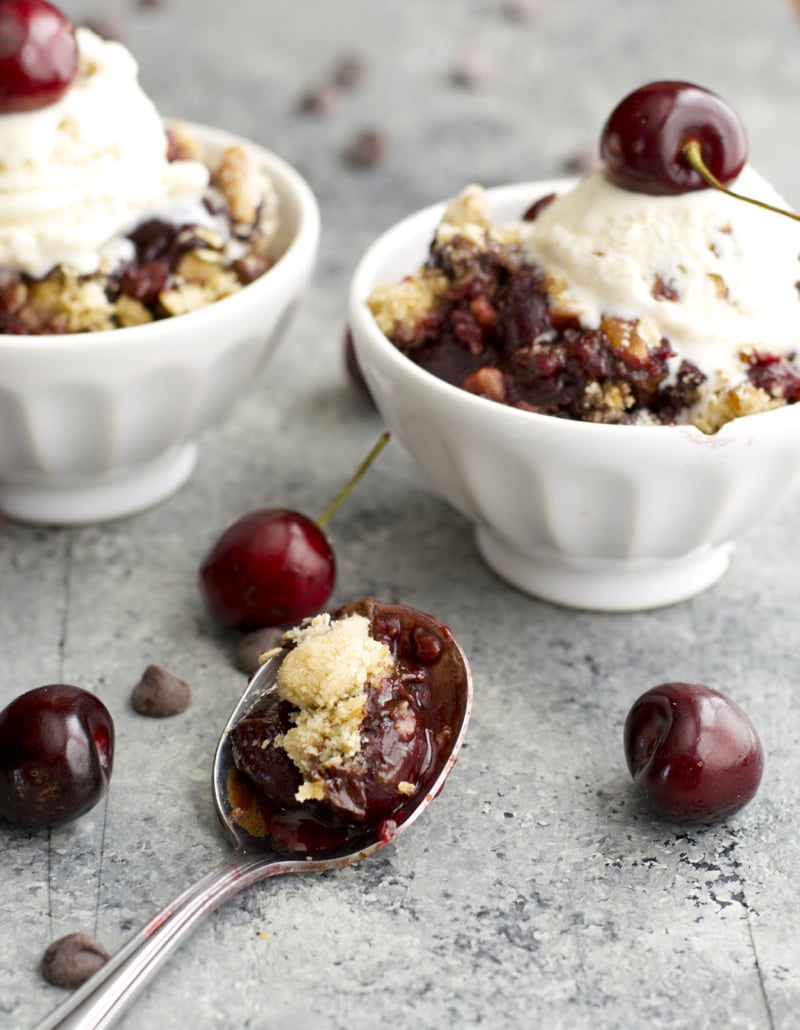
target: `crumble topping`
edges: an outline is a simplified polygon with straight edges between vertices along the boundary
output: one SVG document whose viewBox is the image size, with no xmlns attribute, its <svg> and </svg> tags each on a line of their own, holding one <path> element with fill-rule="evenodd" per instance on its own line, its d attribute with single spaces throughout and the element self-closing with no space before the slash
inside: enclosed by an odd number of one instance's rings
<svg viewBox="0 0 800 1030">
<path fill-rule="evenodd" d="M 435 309 L 445 297 L 449 284 L 447 277 L 437 273 L 423 274 L 407 277 L 395 286 L 383 285 L 376 287 L 369 299 L 369 305 L 381 330 L 387 335 L 400 334 L 404 337 L 412 337 L 418 322 Z"/>
<path fill-rule="evenodd" d="M 325 783 L 317 774 L 320 768 L 336 766 L 358 754 L 361 749 L 361 728 L 365 714 L 368 690 L 395 672 L 395 662 L 389 647 L 370 636 L 370 621 L 357 613 L 333 622 L 326 612 L 314 618 L 306 625 L 288 631 L 284 639 L 296 645 L 284 658 L 277 675 L 277 691 L 280 697 L 297 708 L 291 729 L 275 738 L 274 744 L 284 749 L 304 777 L 296 796 L 296 800 L 321 799 L 325 797 Z"/>
</svg>

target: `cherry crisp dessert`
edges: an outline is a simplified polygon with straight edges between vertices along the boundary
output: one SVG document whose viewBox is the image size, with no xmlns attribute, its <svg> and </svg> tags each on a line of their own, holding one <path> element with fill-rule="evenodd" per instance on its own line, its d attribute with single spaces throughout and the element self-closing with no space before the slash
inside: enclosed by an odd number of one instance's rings
<svg viewBox="0 0 800 1030">
<path fill-rule="evenodd" d="M 207 162 L 211 180 L 202 202 L 210 217 L 205 224 L 182 223 L 153 218 L 140 222 L 126 237 L 133 245 L 132 256 L 109 269 L 102 266 L 93 273 L 81 275 L 59 264 L 41 278 L 0 267 L 0 332 L 24 335 L 97 331 L 137 325 L 193 311 L 237 292 L 272 266 L 271 249 L 278 226 L 278 198 L 272 183 L 263 175 L 254 156 L 240 144 L 227 147 L 216 161 Z M 168 160 L 205 160 L 199 143 L 183 125 L 175 124 L 168 131 Z M 226 231 L 217 233 L 208 223 L 221 220 Z"/>
<path fill-rule="evenodd" d="M 471 184 L 447 206 L 422 267 L 398 283 L 377 285 L 367 302 L 381 331 L 410 359 L 435 376 L 486 399 L 532 412 L 589 422 L 650 425 L 689 423 L 710 434 L 735 417 L 766 411 L 800 398 L 800 370 L 792 354 L 778 354 L 752 346 L 740 350 L 743 373 L 736 381 L 717 381 L 690 360 L 680 357 L 666 337 L 647 332 L 640 320 L 606 315 L 588 328 L 571 308 L 565 282 L 536 263 L 523 239 L 526 230 L 556 198 L 551 194 L 533 201 L 515 225 L 493 226 L 484 188 Z M 678 299 L 672 284 L 654 279 L 651 297 L 667 305 Z"/>
</svg>

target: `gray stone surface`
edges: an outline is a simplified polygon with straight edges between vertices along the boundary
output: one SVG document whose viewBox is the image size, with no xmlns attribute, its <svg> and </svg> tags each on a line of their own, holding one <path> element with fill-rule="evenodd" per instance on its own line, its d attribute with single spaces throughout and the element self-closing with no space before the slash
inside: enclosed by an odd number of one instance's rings
<svg viewBox="0 0 800 1030">
<path fill-rule="evenodd" d="M 701 598 L 660 612 L 613 616 L 566 611 L 537 602 L 503 585 L 480 563 L 468 525 L 427 490 L 401 446 L 394 441 L 330 527 L 340 562 L 337 602 L 369 593 L 428 609 L 450 624 L 472 658 L 476 691 L 474 716 L 465 750 L 443 795 L 411 833 L 373 859 L 337 873 L 272 881 L 237 897 L 202 925 L 121 1021 L 126 1028 L 442 1026 L 655 1027 L 794 1027 L 800 1007 L 800 949 L 796 879 L 800 717 L 797 704 L 797 494 L 740 544 L 728 577 Z M 355 0 L 167 0 L 162 4 L 66 2 L 70 14 L 112 20 L 140 59 L 143 81 L 163 111 L 237 130 L 275 149 L 305 172 L 320 199 L 324 230 L 318 271 L 306 301 L 280 351 L 226 424 L 206 434 L 196 475 L 181 493 L 154 511 L 106 526 L 59 530 L 6 524 L 0 533 L 0 703 L 38 684 L 65 679 L 98 692 L 114 713 L 118 736 L 116 768 L 107 801 L 77 823 L 48 833 L 1 829 L 0 1025 L 25 1029 L 63 997 L 40 979 L 37 963 L 50 940 L 74 929 L 94 934 L 112 951 L 227 850 L 210 804 L 210 764 L 216 737 L 244 681 L 231 665 L 232 641 L 208 623 L 195 586 L 197 564 L 221 527 L 248 508 L 274 504 L 319 513 L 380 433 L 380 419 L 352 393 L 342 372 L 341 343 L 349 275 L 369 240 L 398 217 L 477 178 L 488 184 L 561 174 L 567 160 L 591 147 L 607 110 L 626 90 L 656 76 L 699 80 L 732 99 L 749 126 L 753 161 L 798 204 L 799 24 L 789 3 L 697 0 L 539 0 L 521 22 L 490 0 L 408 0 L 394 4 Z M 729 691 L 751 714 L 767 747 L 766 773 L 759 797 L 738 819 L 717 827 L 685 832 L 652 819 L 632 794 L 619 742 L 625 712 L 640 691 L 667 678 L 703 681 Z M 194 703 L 184 715 L 161 723 L 141 718 L 128 707 L 129 692 L 148 662 L 160 663 L 193 683 Z M 364 56 L 366 77 L 327 118 L 297 114 L 298 101 L 346 52 Z M 356 131 L 377 126 L 391 139 L 387 159 L 374 169 L 347 169 L 341 155 Z M 486 62 L 486 79 L 470 90 L 450 82 L 452 68 L 472 58 Z"/>
</svg>

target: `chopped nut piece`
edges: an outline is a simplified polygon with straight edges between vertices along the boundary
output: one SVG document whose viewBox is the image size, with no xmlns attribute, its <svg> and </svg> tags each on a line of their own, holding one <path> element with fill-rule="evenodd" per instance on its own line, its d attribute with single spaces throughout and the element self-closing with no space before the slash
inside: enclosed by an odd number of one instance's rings
<svg viewBox="0 0 800 1030">
<path fill-rule="evenodd" d="M 153 320 L 153 315 L 143 303 L 131 296 L 122 294 L 115 303 L 116 322 L 122 327 L 145 324 Z"/>
<path fill-rule="evenodd" d="M 469 392 L 500 402 L 505 400 L 507 394 L 503 374 L 498 368 L 484 367 L 467 376 L 461 386 Z"/>
<path fill-rule="evenodd" d="M 719 275 L 713 274 L 709 274 L 709 277 L 714 285 L 717 295 L 721 299 L 728 299 L 730 295 L 728 287 L 724 279 Z"/>
<path fill-rule="evenodd" d="M 648 356 L 648 349 L 647 345 L 638 332 L 638 322 L 614 317 L 608 317 L 601 320 L 601 329 L 607 337 L 611 349 L 615 351 L 624 351 L 633 357 L 642 361 L 646 360 Z"/>
<path fill-rule="evenodd" d="M 255 223 L 262 192 L 262 180 L 258 167 L 247 150 L 238 144 L 227 148 L 223 153 L 214 176 L 214 181 L 224 195 L 233 219 L 236 223 L 251 224 Z"/>
</svg>

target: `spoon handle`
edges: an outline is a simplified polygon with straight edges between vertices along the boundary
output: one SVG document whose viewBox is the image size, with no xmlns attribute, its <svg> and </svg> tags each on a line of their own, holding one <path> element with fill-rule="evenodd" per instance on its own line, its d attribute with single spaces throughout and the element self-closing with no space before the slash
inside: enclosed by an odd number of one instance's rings
<svg viewBox="0 0 800 1030">
<path fill-rule="evenodd" d="M 157 915 L 95 974 L 43 1020 L 34 1030 L 98 1030 L 111 1025 L 125 1007 L 202 917 L 210 913 L 228 898 L 256 882 L 277 873 L 294 871 L 296 863 L 266 860 L 263 856 L 250 858 L 238 856 L 226 860 L 186 890 Z"/>
</svg>

